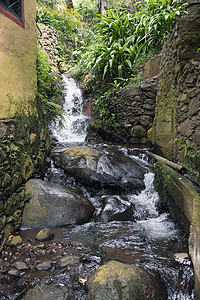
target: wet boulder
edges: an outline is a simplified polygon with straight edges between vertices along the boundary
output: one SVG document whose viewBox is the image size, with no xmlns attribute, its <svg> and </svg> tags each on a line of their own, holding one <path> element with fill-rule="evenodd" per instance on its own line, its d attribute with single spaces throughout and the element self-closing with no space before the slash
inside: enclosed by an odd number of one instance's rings
<svg viewBox="0 0 200 300">
<path fill-rule="evenodd" d="M 33 300 L 37 299 L 44 300 L 53 300 L 57 299 L 62 300 L 73 300 L 74 298 L 70 293 L 67 288 L 68 287 L 61 285 L 52 283 L 50 284 L 45 284 L 37 285 L 33 288 L 28 291 L 24 299 L 27 300 Z"/>
<path fill-rule="evenodd" d="M 112 150 L 102 151 L 89 147 L 84 146 L 82 147 L 76 147 L 69 149 L 64 152 L 60 154 L 59 162 L 59 166 L 65 170 L 65 172 L 69 174 L 79 181 L 85 186 L 94 188 L 95 186 L 102 187 L 115 190 L 120 189 L 126 190 L 128 188 L 133 189 L 137 189 L 144 188 L 144 177 L 145 169 L 141 167 L 138 163 L 118 150 L 114 151 Z"/>
<path fill-rule="evenodd" d="M 109 196 L 104 196 L 101 198 L 103 206 L 100 212 L 97 212 L 95 217 L 96 221 L 108 222 L 111 221 L 133 221 L 134 219 L 134 205 L 128 201 L 128 199 L 124 197 L 117 195 L 111 195 Z"/>
<path fill-rule="evenodd" d="M 66 225 L 71 224 L 81 224 L 89 221 L 93 213 L 94 209 L 93 205 L 88 199 L 84 197 L 80 189 L 78 188 L 66 186 L 62 186 L 38 179 L 30 179 L 26 184 L 26 196 L 31 199 L 25 203 L 22 219 L 22 227 L 35 228 L 49 227 Z"/>
<path fill-rule="evenodd" d="M 125 264 L 115 261 L 111 261 L 96 269 L 96 271 L 88 278 L 87 287 L 88 291 L 87 300 L 121 300 L 130 299 L 139 300 L 143 299 L 162 300 L 167 299 L 166 290 L 162 283 L 158 279 L 154 273 L 150 272 L 139 267 L 134 265 L 129 265 Z"/>
</svg>

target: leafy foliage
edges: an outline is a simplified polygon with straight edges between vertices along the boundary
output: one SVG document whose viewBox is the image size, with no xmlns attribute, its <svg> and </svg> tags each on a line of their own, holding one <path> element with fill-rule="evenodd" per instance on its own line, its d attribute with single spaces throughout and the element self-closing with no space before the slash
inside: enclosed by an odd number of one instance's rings
<svg viewBox="0 0 200 300">
<path fill-rule="evenodd" d="M 95 26 L 95 31 L 96 35 L 95 42 L 90 49 L 90 54 L 84 56 L 85 68 L 87 65 L 87 70 L 95 73 L 96 74 L 102 74 L 102 80 L 116 77 L 125 78 L 133 73 L 136 66 L 139 61 L 150 53 L 153 53 L 161 48 L 165 39 L 170 31 L 171 31 L 175 23 L 183 12 L 183 7 L 181 6 L 174 7 L 170 5 L 171 0 L 149 0 L 136 4 L 138 12 L 134 14 L 130 14 L 125 11 L 111 10 L 106 11 L 108 15 L 102 15 L 98 14 L 96 19 L 98 22 Z"/>
<path fill-rule="evenodd" d="M 105 92 L 104 93 L 100 95 L 96 95 L 93 100 L 93 114 L 97 116 L 93 122 L 92 123 L 92 127 L 95 128 L 99 128 L 103 126 L 116 128 L 119 124 L 116 121 L 115 114 L 111 112 L 110 108 L 111 104 L 111 100 L 114 95 L 113 89 L 109 91 Z"/>
<path fill-rule="evenodd" d="M 63 118 L 63 112 L 60 105 L 56 103 L 60 98 L 62 93 L 60 89 L 58 87 L 58 80 L 55 75 L 52 71 L 49 64 L 47 59 L 41 50 L 37 49 L 37 62 L 36 66 L 37 70 L 37 98 L 39 102 L 39 105 L 41 105 L 43 114 L 50 120 L 54 119 L 57 116 L 61 116 L 59 117 Z"/>
<path fill-rule="evenodd" d="M 190 176 L 196 180 L 200 179 L 200 175 L 199 171 L 200 165 L 200 149 L 198 149 L 198 147 L 197 143 L 189 144 L 187 142 L 187 138 L 183 137 L 184 138 L 177 138 L 170 142 L 176 144 L 177 144 L 178 147 L 181 152 L 182 150 L 185 159 L 184 164 L 190 175 Z"/>
<path fill-rule="evenodd" d="M 67 63 L 74 59 L 78 59 L 76 52 L 78 48 L 80 52 L 88 46 L 88 44 L 91 40 L 91 32 L 89 28 L 86 31 L 84 23 L 81 20 L 81 15 L 74 10 L 73 9 L 69 9 L 67 4 L 62 4 L 53 6 L 53 8 L 46 6 L 40 2 L 37 5 L 37 17 L 36 19 L 38 24 L 46 25 L 50 26 L 54 28 L 58 31 L 58 36 L 57 38 L 58 44 L 56 48 L 58 52 L 59 57 L 58 62 L 58 67 L 62 62 Z M 71 54 L 74 53 L 74 56 Z"/>
</svg>

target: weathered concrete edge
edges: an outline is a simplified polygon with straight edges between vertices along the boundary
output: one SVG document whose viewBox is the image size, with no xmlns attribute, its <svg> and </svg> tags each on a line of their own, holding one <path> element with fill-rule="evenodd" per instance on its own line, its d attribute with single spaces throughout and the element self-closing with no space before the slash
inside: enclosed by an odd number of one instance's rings
<svg viewBox="0 0 200 300">
<path fill-rule="evenodd" d="M 191 257 L 193 263 L 195 275 L 195 287 L 196 299 L 200 299 L 200 197 L 193 185 L 191 181 L 186 178 L 160 161 L 157 165 L 155 174 L 155 180 L 154 184 L 156 189 L 161 195 L 163 201 L 167 203 L 173 218 L 177 220 L 186 232 L 189 233 L 189 253 Z"/>
</svg>

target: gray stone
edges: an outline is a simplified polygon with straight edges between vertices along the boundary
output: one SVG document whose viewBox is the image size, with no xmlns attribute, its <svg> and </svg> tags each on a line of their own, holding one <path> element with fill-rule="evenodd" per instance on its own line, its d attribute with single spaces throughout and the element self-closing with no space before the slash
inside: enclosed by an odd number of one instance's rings
<svg viewBox="0 0 200 300">
<path fill-rule="evenodd" d="M 96 215 L 95 220 L 98 221 L 108 222 L 113 221 L 133 221 L 134 219 L 134 205 L 132 204 L 124 197 L 116 195 L 112 195 L 114 196 L 102 196 L 101 200 L 103 204 L 102 210 L 98 213 Z"/>
<path fill-rule="evenodd" d="M 144 187 L 144 169 L 136 162 L 119 151 L 108 151 L 106 152 L 97 150 L 90 147 L 75 147 L 70 149 L 69 149 L 61 154 L 59 162 L 61 168 L 63 168 L 66 172 L 74 177 L 88 187 L 101 186 L 112 189 L 126 189 L 127 187 L 136 189 L 139 188 Z"/>
<path fill-rule="evenodd" d="M 152 123 L 152 117 L 151 116 L 143 115 L 141 116 L 140 117 L 140 121 L 141 125 L 147 128 L 149 128 L 151 123 Z"/>
<path fill-rule="evenodd" d="M 4 210 L 4 205 L 3 201 L 0 201 L 0 212 L 1 214 Z"/>
<path fill-rule="evenodd" d="M 156 55 L 150 59 L 145 63 L 143 71 L 142 76 L 144 79 L 156 76 L 156 74 L 157 76 L 160 70 L 161 54 L 158 55 Z"/>
<path fill-rule="evenodd" d="M 61 268 L 64 267 L 71 265 L 77 264 L 79 261 L 79 259 L 77 257 L 73 256 L 65 256 L 61 258 L 60 258 L 57 265 Z"/>
<path fill-rule="evenodd" d="M 134 126 L 131 130 L 131 136 L 134 138 L 141 138 L 146 137 L 146 129 L 144 127 L 137 125 L 139 126 Z"/>
<path fill-rule="evenodd" d="M 21 261 L 17 262 L 16 263 L 15 261 L 14 266 L 17 270 L 27 270 L 28 268 L 28 266 L 26 265 L 27 264 Z"/>
<path fill-rule="evenodd" d="M 13 236 L 11 241 L 10 242 L 11 245 L 16 246 L 22 244 L 22 238 L 19 236 Z"/>
<path fill-rule="evenodd" d="M 5 215 L 1 217 L 0 218 L 0 229 L 1 231 L 4 227 L 6 223 L 6 216 Z"/>
<path fill-rule="evenodd" d="M 49 261 L 44 261 L 39 263 L 35 266 L 35 270 L 36 269 L 39 271 L 47 270 L 47 271 L 51 270 L 51 269 L 53 265 L 53 261 L 51 261 L 47 260 Z"/>
<path fill-rule="evenodd" d="M 193 98 L 190 103 L 189 106 L 189 115 L 192 116 L 198 114 L 198 112 L 200 105 L 199 97 L 195 98 Z"/>
<path fill-rule="evenodd" d="M 35 299 L 42 300 L 73 300 L 74 298 L 70 293 L 67 288 L 68 287 L 61 285 L 52 283 L 48 285 L 40 284 L 42 285 L 38 285 L 28 291 L 24 299 L 25 300 L 37 300 Z"/>
<path fill-rule="evenodd" d="M 62 186 L 38 179 L 30 179 L 26 184 L 26 196 L 29 196 L 31 199 L 25 203 L 22 219 L 22 227 L 35 228 L 49 227 L 65 225 L 78 223 L 79 224 L 89 221 L 93 213 L 94 209 L 93 205 L 88 199 L 84 197 L 80 189 L 73 187 Z"/>
<path fill-rule="evenodd" d="M 7 126 L 5 125 L 3 121 L 0 121 L 0 139 L 4 139 L 6 135 L 7 130 Z"/>
<path fill-rule="evenodd" d="M 13 276 L 18 277 L 20 274 L 19 270 L 12 268 L 14 269 L 9 270 L 8 273 L 8 274 Z"/>
</svg>

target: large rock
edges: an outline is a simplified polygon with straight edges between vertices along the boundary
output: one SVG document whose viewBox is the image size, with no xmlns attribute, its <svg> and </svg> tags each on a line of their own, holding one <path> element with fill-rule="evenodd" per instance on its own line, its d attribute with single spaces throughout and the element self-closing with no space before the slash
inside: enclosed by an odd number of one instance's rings
<svg viewBox="0 0 200 300">
<path fill-rule="evenodd" d="M 88 291 L 87 300 L 121 300 L 125 299 L 140 300 L 150 299 L 155 300 L 161 300 L 166 299 L 166 293 L 165 289 L 152 272 L 151 273 L 139 267 L 135 266 L 128 265 L 115 261 L 111 261 L 106 264 L 98 268 L 89 278 L 87 284 Z"/>
<path fill-rule="evenodd" d="M 25 205 L 23 213 L 22 222 L 22 227 L 35 228 L 58 226 L 66 225 L 75 223 L 79 224 L 87 222 L 91 217 L 93 213 L 94 208 L 91 202 L 86 198 L 82 194 L 81 190 L 77 188 L 73 187 L 69 187 L 61 186 L 45 181 L 38 179 L 30 179 L 26 184 L 26 196 L 31 198 Z"/>
<path fill-rule="evenodd" d="M 67 287 L 59 285 L 60 284 L 53 284 L 53 283 L 48 285 L 42 284 L 43 285 L 38 285 L 28 291 L 24 299 L 27 300 L 37 300 L 35 299 L 42 300 L 57 300 L 55 299 L 64 300 L 71 300 L 75 298 L 70 294 L 70 293 L 67 288 Z"/>
<path fill-rule="evenodd" d="M 111 195 L 109 196 L 103 196 L 101 200 L 102 200 L 103 205 L 102 209 L 99 214 L 98 212 L 96 215 L 96 220 L 99 221 L 107 222 L 112 221 L 132 221 L 134 218 L 134 205 L 128 201 L 129 200 L 124 197 L 119 196 L 117 195 Z"/>
<path fill-rule="evenodd" d="M 76 147 L 67 150 L 60 155 L 59 164 L 66 172 L 75 178 L 83 184 L 87 186 L 99 186 L 108 188 L 119 189 L 123 189 L 132 188 L 136 189 L 145 187 L 143 182 L 145 170 L 136 162 L 129 157 L 125 156 L 122 152 L 118 151 L 109 151 L 105 152 L 94 149 L 90 147 Z"/>
</svg>

